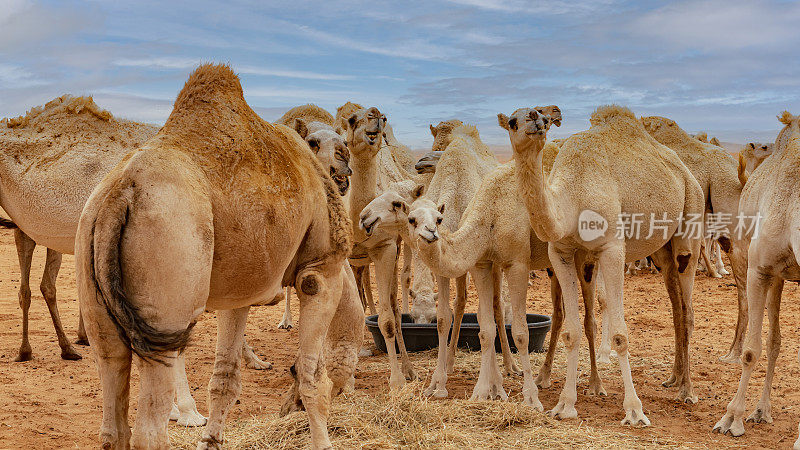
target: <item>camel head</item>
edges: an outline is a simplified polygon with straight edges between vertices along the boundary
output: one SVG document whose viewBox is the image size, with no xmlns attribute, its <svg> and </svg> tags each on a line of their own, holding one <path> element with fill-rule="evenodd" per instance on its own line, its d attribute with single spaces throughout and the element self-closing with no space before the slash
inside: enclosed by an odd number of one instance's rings
<svg viewBox="0 0 800 450">
<path fill-rule="evenodd" d="M 560 127 L 561 121 L 561 113 L 559 108 L 554 105 L 544 107 L 522 108 L 518 109 L 509 117 L 503 114 L 498 114 L 498 124 L 508 131 L 512 146 L 515 152 L 521 150 L 523 151 L 531 148 L 541 150 L 546 140 L 546 136 L 547 132 L 553 124 Z"/>
<path fill-rule="evenodd" d="M 436 167 L 440 158 L 444 151 L 433 151 L 428 153 L 418 160 L 415 166 L 416 171 L 420 174 L 429 173 L 435 173 Z"/>
<path fill-rule="evenodd" d="M 384 229 L 397 232 L 402 232 L 408 221 L 409 205 L 422 195 L 425 187 L 406 180 L 395 183 L 388 189 L 369 203 L 361 212 L 359 218 L 359 227 L 364 230 L 367 236 L 371 236 L 379 226 Z"/>
<path fill-rule="evenodd" d="M 439 239 L 439 233 L 438 226 L 442 223 L 445 206 L 444 204 L 438 206 L 432 201 L 426 198 L 422 197 L 412 203 L 408 215 L 408 222 L 409 234 L 412 239 L 424 244 L 432 244 Z"/>
<path fill-rule="evenodd" d="M 762 143 L 756 143 L 750 142 L 745 148 L 743 153 L 745 161 L 750 171 L 755 170 L 766 158 L 772 154 L 773 148 L 773 144 L 769 143 L 764 144 Z"/>
<path fill-rule="evenodd" d="M 323 166 L 328 168 L 330 176 L 337 185 L 340 195 L 346 194 L 350 184 L 349 176 L 353 174 L 349 166 L 350 154 L 343 137 L 338 134 L 328 125 L 318 122 L 307 122 L 301 118 L 296 118 L 293 125 L 296 132 L 304 139 Z"/>
<path fill-rule="evenodd" d="M 441 122 L 436 126 L 430 125 L 430 130 L 434 140 L 432 147 L 432 152 L 440 151 L 444 151 L 450 143 L 452 131 L 459 126 L 464 124 L 463 122 L 457 119 L 453 119 Z"/>
<path fill-rule="evenodd" d="M 361 109 L 352 114 L 347 120 L 347 142 L 352 153 L 356 156 L 360 156 L 365 155 L 373 158 L 381 147 L 384 128 L 386 124 L 386 116 L 381 113 L 377 108 L 372 107 L 368 109 Z"/>
</svg>

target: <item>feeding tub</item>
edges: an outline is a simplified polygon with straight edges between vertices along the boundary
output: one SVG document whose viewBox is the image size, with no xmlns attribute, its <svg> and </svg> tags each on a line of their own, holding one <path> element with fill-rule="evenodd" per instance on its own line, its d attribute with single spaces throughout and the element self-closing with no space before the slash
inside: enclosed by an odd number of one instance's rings
<svg viewBox="0 0 800 450">
<path fill-rule="evenodd" d="M 432 349 L 438 347 L 438 335 L 436 323 L 419 324 L 414 323 L 410 315 L 402 314 L 402 331 L 407 351 L 414 352 Z M 545 315 L 537 314 L 527 314 L 527 319 L 529 335 L 528 352 L 543 352 L 545 338 L 551 326 L 551 318 Z M 463 317 L 458 343 L 458 347 L 476 351 L 480 350 L 479 327 L 476 313 L 467 313 Z M 366 325 L 372 335 L 377 348 L 382 352 L 386 352 L 386 345 L 377 322 L 377 314 L 366 317 Z M 505 329 L 511 350 L 516 352 L 516 347 L 511 332 L 511 324 L 506 324 Z M 501 352 L 501 347 L 499 335 L 495 339 L 495 352 Z"/>
</svg>

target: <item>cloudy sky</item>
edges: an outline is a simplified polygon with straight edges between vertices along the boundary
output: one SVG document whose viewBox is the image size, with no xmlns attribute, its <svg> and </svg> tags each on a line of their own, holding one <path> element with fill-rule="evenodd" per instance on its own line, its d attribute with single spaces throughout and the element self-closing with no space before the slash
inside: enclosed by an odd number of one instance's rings
<svg viewBox="0 0 800 450">
<path fill-rule="evenodd" d="M 775 116 L 785 108 L 800 114 L 800 2 L 715 0 L 666 3 L 646 1 L 491 0 L 411 1 L 136 1 L 54 1 L 0 0 L 0 117 L 18 115 L 63 93 L 87 94 L 118 116 L 162 124 L 189 72 L 201 61 L 229 62 L 240 75 L 248 102 L 267 120 L 274 120 L 290 107 L 311 101 L 331 110 L 348 100 L 379 107 L 390 119 L 400 140 L 415 149 L 431 146 L 428 124 L 455 117 L 477 125 L 489 144 L 506 144 L 508 138 L 496 124 L 496 114 L 535 104 L 558 104 L 564 113 L 564 125 L 554 135 L 561 136 L 587 128 L 589 113 L 598 105 L 612 102 L 629 106 L 638 114 L 670 116 L 689 132 L 704 130 L 727 141 L 772 140 L 779 126 Z"/>
</svg>

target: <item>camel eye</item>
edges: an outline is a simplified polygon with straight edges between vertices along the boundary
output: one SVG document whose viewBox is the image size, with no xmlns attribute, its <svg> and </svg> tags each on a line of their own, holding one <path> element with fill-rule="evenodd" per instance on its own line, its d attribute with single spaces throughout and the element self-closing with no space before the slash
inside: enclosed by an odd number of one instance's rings
<svg viewBox="0 0 800 450">
<path fill-rule="evenodd" d="M 443 220 L 440 216 L 436 221 L 437 225 L 441 224 Z"/>
<path fill-rule="evenodd" d="M 517 128 L 517 118 L 513 118 L 508 121 L 509 126 L 512 130 L 516 130 Z"/>
<path fill-rule="evenodd" d="M 398 201 L 393 201 L 392 203 L 392 207 L 395 209 L 397 209 L 401 208 L 401 203 Z"/>
<path fill-rule="evenodd" d="M 319 140 L 315 138 L 313 138 L 308 140 L 308 143 L 311 148 L 319 147 Z"/>
<path fill-rule="evenodd" d="M 409 224 L 414 225 L 416 225 L 416 220 L 413 218 L 409 218 L 408 221 L 409 219 Z"/>
</svg>

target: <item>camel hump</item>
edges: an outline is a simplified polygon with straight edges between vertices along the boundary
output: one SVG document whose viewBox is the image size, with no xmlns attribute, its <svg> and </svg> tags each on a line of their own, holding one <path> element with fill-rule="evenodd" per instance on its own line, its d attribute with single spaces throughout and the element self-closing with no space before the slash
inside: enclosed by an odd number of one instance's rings
<svg viewBox="0 0 800 450">
<path fill-rule="evenodd" d="M 609 105 L 605 105 L 599 106 L 591 116 L 590 121 L 591 125 L 594 126 L 605 123 L 615 118 L 620 117 L 636 121 L 636 117 L 630 109 L 620 105 L 613 104 Z"/>
<path fill-rule="evenodd" d="M 93 100 L 92 96 L 73 96 L 69 94 L 65 94 L 48 102 L 44 105 L 31 108 L 26 114 L 13 118 L 3 119 L 0 123 L 4 124 L 6 128 L 18 128 L 39 127 L 48 125 L 52 116 L 58 116 L 88 114 L 100 121 L 109 121 L 114 118 L 110 112 L 99 107 Z"/>
<path fill-rule="evenodd" d="M 320 122 L 333 127 L 334 123 L 334 117 L 326 110 L 314 104 L 307 104 L 294 107 L 289 110 L 279 119 L 275 122 L 286 126 L 293 127 L 295 119 L 302 119 L 308 122 Z"/>
</svg>

